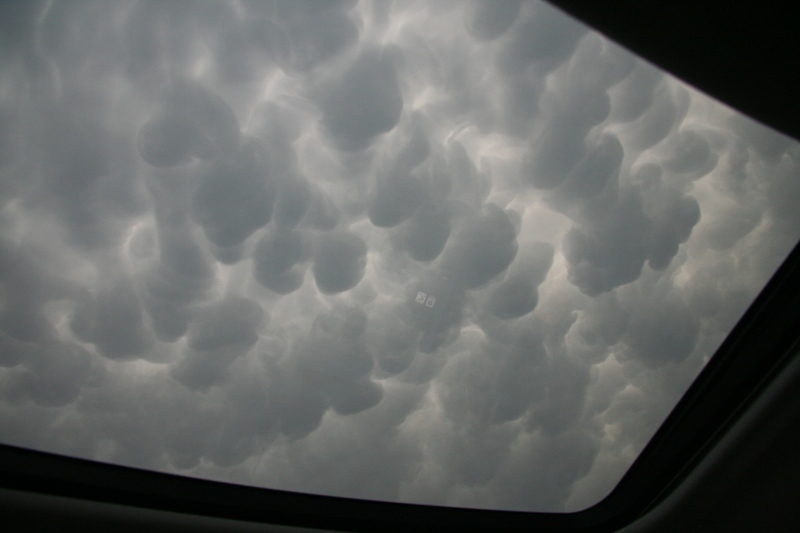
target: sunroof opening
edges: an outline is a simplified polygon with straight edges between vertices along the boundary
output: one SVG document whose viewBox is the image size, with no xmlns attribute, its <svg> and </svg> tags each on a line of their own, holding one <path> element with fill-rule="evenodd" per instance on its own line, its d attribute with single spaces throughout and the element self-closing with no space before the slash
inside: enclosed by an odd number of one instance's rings
<svg viewBox="0 0 800 533">
<path fill-rule="evenodd" d="M 573 512 L 588 508 L 609 494 L 800 237 L 800 149 L 795 141 L 769 130 L 667 75 L 544 3 L 514 1 L 160 2 L 19 2 L 1 7 L 0 135 L 0 443 L 193 477 L 299 492 L 404 503 L 537 512 Z"/>
</svg>

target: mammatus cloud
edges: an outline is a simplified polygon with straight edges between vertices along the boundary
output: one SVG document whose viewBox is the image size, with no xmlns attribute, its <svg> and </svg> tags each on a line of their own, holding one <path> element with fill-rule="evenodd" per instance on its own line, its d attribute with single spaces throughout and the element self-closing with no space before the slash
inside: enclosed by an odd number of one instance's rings
<svg viewBox="0 0 800 533">
<path fill-rule="evenodd" d="M 351 233 L 342 232 L 327 235 L 319 242 L 312 269 L 317 288 L 324 294 L 334 294 L 347 291 L 355 287 L 364 278 L 366 263 L 367 245 L 362 239 Z"/>
<path fill-rule="evenodd" d="M 289 490 L 416 503 L 540 511 L 571 511 L 591 506 L 610 491 L 800 236 L 798 145 L 703 97 L 540 2 L 231 1 L 220 2 L 21 2 L 0 8 L 0 372 L 0 440 L 7 443 L 182 474 Z"/>
<path fill-rule="evenodd" d="M 190 162 L 191 158 L 198 158 L 210 161 L 231 157 L 239 142 L 239 127 L 233 111 L 220 96 L 191 81 L 178 79 L 174 81 L 163 99 L 163 103 L 154 116 L 143 125 L 137 134 L 137 146 L 141 158 L 153 167 L 172 167 Z"/>
<path fill-rule="evenodd" d="M 292 232 L 278 233 L 264 236 L 256 245 L 253 252 L 253 275 L 258 282 L 274 292 L 283 295 L 288 294 L 300 288 L 303 282 L 305 270 L 302 263 L 308 259 L 307 245 L 300 232 L 294 231 Z"/>
<path fill-rule="evenodd" d="M 233 359 L 247 353 L 258 341 L 257 328 L 262 321 L 263 311 L 257 302 L 244 298 L 224 298 L 205 307 L 199 308 L 186 337 L 186 350 L 184 355 L 172 371 L 173 377 L 190 389 L 206 389 L 220 380 Z"/>
<path fill-rule="evenodd" d="M 395 64 L 397 53 L 393 48 L 365 49 L 329 83 L 317 89 L 323 114 L 322 125 L 335 146 L 346 151 L 360 150 L 367 147 L 376 136 L 391 131 L 398 123 L 403 107 L 403 98 L 397 77 Z"/>
</svg>

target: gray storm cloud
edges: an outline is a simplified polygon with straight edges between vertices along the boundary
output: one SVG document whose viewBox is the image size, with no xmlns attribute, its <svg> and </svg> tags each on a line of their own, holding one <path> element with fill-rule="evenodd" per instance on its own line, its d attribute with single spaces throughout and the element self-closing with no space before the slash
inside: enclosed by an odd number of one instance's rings
<svg viewBox="0 0 800 533">
<path fill-rule="evenodd" d="M 514 21 L 519 14 L 521 1 L 515 0 L 504 2 L 502 5 L 498 6 L 489 1 L 483 0 L 476 0 L 467 15 L 466 25 L 470 32 L 477 38 L 485 41 L 497 39 L 512 26 Z"/>
<path fill-rule="evenodd" d="M 149 164 L 155 167 L 168 167 L 187 163 L 193 157 L 211 161 L 218 160 L 231 155 L 238 145 L 240 133 L 238 123 L 232 110 L 220 96 L 189 80 L 179 79 L 173 82 L 165 97 L 161 108 L 142 127 L 137 136 L 137 144 L 140 156 Z"/>
<path fill-rule="evenodd" d="M 291 232 L 281 232 L 266 236 L 256 244 L 253 254 L 254 276 L 259 283 L 279 294 L 288 294 L 298 289 L 302 285 L 305 272 L 302 263 L 309 259 L 308 244 L 304 243 L 303 235 L 296 231 Z"/>
<path fill-rule="evenodd" d="M 332 309 L 330 313 L 322 313 L 312 325 L 308 340 L 301 348 L 300 358 L 301 371 L 312 386 L 323 393 L 330 402 L 334 411 L 344 415 L 356 413 L 373 406 L 379 402 L 382 396 L 381 386 L 368 378 L 373 365 L 373 359 L 362 339 L 367 323 L 367 315 L 358 308 Z"/>
<path fill-rule="evenodd" d="M 515 229 L 507 213 L 494 204 L 489 204 L 473 219 L 466 222 L 461 233 L 453 239 L 451 247 L 444 252 L 443 264 L 454 272 L 457 284 L 470 289 L 478 288 L 488 283 L 496 276 L 504 272 L 515 258 L 518 248 Z"/>
<path fill-rule="evenodd" d="M 207 238 L 216 245 L 222 247 L 230 247 L 239 245 L 257 230 L 268 223 L 271 218 L 276 195 L 276 187 L 270 178 L 267 153 L 260 141 L 252 138 L 244 138 L 238 152 L 232 157 L 232 161 L 216 164 L 207 173 L 200 177 L 192 198 L 192 212 L 195 219 L 203 228 Z"/>
<path fill-rule="evenodd" d="M 233 359 L 248 352 L 258 340 L 257 329 L 262 320 L 263 312 L 259 304 L 253 300 L 242 298 L 226 298 L 198 310 L 188 331 L 186 339 L 187 350 L 182 359 L 173 369 L 172 374 L 178 381 L 190 388 L 206 389 L 223 377 L 225 371 Z"/>
<path fill-rule="evenodd" d="M 0 442 L 134 466 L 270 488 L 428 504 L 554 512 L 587 508 L 609 492 L 800 237 L 798 144 L 715 103 L 538 1 L 493 2 L 229 0 L 221 2 L 24 2 L 0 7 L 0 105 Z"/>
<path fill-rule="evenodd" d="M 348 48 L 354 46 L 358 40 L 358 26 L 346 13 L 357 3 L 351 0 L 337 0 L 326 2 L 311 0 L 279 0 L 274 2 L 247 2 L 248 14 L 253 17 L 249 29 L 253 41 L 262 43 L 271 58 L 287 72 L 292 73 L 306 72 L 318 65 L 323 64 Z M 239 40 L 240 48 L 246 50 L 252 45 L 252 41 Z"/>
<path fill-rule="evenodd" d="M 534 310 L 538 302 L 538 295 L 537 288 L 544 280 L 551 267 L 553 260 L 554 250 L 551 245 L 544 243 L 534 243 L 522 253 L 522 257 L 518 257 L 516 263 L 510 267 L 506 278 L 494 288 L 490 297 L 488 308 L 491 313 L 501 319 L 516 318 L 523 316 Z"/>
<path fill-rule="evenodd" d="M 387 168 L 378 172 L 375 181 L 374 190 L 369 201 L 368 208 L 369 218 L 373 225 L 380 227 L 393 227 L 410 218 L 426 199 L 424 175 L 418 176 L 413 173 L 428 157 L 430 151 L 429 144 L 421 125 L 417 122 L 407 142 L 400 149 L 398 154 L 387 163 Z"/>
<path fill-rule="evenodd" d="M 355 151 L 365 148 L 378 135 L 392 130 L 398 123 L 403 107 L 403 98 L 398 83 L 395 61 L 396 51 L 390 48 L 383 49 L 368 49 L 361 53 L 331 84 L 320 89 L 322 106 L 324 127 L 336 146 L 347 151 Z"/>
<path fill-rule="evenodd" d="M 146 326 L 139 298 L 131 279 L 124 278 L 110 281 L 107 286 L 99 288 L 95 298 L 79 303 L 77 309 L 71 320 L 71 329 L 80 340 L 94 344 L 101 354 L 111 359 L 128 359 L 135 358 L 147 351 L 153 341 L 152 334 Z"/>
<path fill-rule="evenodd" d="M 351 233 L 342 232 L 324 236 L 319 244 L 314 259 L 312 270 L 317 287 L 322 293 L 339 293 L 352 289 L 361 281 L 365 274 L 367 247 L 366 243 L 359 237 Z"/>
<path fill-rule="evenodd" d="M 400 229 L 399 236 L 400 246 L 407 251 L 412 259 L 419 261 L 431 261 L 437 258 L 444 249 L 452 230 L 449 215 L 445 208 L 429 206 L 421 209 Z"/>
</svg>

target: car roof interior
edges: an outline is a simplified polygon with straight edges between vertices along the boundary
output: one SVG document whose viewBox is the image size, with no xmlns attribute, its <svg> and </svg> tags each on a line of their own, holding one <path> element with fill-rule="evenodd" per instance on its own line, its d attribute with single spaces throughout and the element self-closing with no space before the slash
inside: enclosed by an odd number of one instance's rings
<svg viewBox="0 0 800 533">
<path fill-rule="evenodd" d="M 444 508 L 345 499 L 238 486 L 133 469 L 0 445 L 0 514 L 6 531 L 75 527 L 85 530 L 137 531 L 147 529 L 178 531 L 341 531 L 437 530 L 645 531 L 793 531 L 800 522 L 800 508 L 795 503 L 800 490 L 800 378 L 800 248 L 795 248 L 616 488 L 605 500 L 584 511 L 562 514 L 508 512 Z M 800 90 L 797 65 L 799 57 L 795 23 L 784 2 L 737 3 L 673 1 L 609 0 L 602 2 L 548 0 L 552 4 L 654 64 L 727 105 L 794 139 L 800 139 L 800 114 L 792 110 Z"/>
</svg>

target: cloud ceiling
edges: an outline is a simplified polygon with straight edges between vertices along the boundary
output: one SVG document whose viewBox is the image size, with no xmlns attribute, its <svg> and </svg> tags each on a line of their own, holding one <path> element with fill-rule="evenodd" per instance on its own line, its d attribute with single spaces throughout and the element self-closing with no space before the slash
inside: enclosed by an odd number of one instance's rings
<svg viewBox="0 0 800 533">
<path fill-rule="evenodd" d="M 181 474 L 292 490 L 403 502 L 545 511 L 581 510 L 607 494 L 800 236 L 799 146 L 708 100 L 550 8 L 537 2 L 292 1 L 158 2 L 18 2 L 2 7 L 0 70 L 0 441 L 8 443 Z"/>
</svg>

